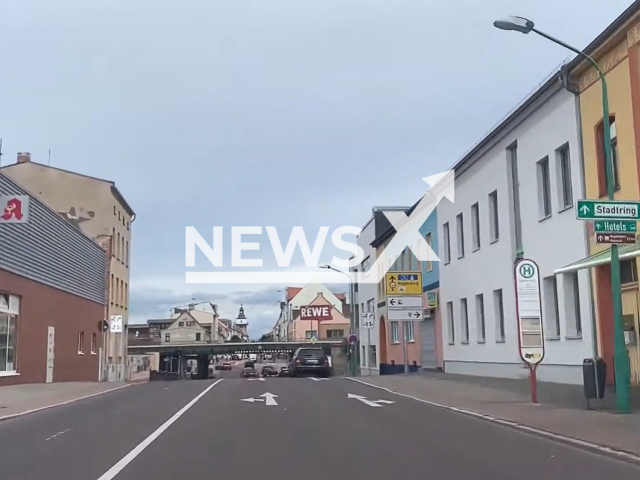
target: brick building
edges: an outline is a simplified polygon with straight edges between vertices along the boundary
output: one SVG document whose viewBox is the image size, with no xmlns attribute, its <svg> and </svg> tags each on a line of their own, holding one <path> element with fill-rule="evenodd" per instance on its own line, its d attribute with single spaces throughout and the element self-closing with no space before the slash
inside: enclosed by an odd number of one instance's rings
<svg viewBox="0 0 640 480">
<path fill-rule="evenodd" d="M 29 195 L 28 223 L 0 223 L 0 329 L 0 386 L 22 383 L 77 381 L 98 381 L 103 336 L 98 325 L 105 315 L 105 290 L 107 258 L 104 250 L 78 229 L 6 176 L 0 173 L 0 199 L 6 200 L 14 195 Z"/>
</svg>

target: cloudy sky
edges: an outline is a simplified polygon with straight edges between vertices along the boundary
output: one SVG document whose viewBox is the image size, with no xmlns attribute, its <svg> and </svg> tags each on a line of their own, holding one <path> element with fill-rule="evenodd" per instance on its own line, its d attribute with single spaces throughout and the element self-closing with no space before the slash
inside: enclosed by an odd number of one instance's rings
<svg viewBox="0 0 640 480">
<path fill-rule="evenodd" d="M 165 316 L 171 307 L 187 303 L 193 298 L 219 303 L 223 317 L 235 317 L 240 303 L 244 302 L 253 337 L 262 334 L 276 321 L 282 285 L 185 285 L 185 226 L 194 226 L 211 242 L 213 226 L 223 226 L 228 247 L 231 226 L 276 226 L 284 243 L 293 226 L 303 226 L 311 242 L 321 226 L 364 225 L 374 205 L 412 205 L 427 189 L 421 178 L 447 169 L 570 54 L 537 36 L 494 30 L 491 21 L 512 13 L 533 19 L 539 28 L 583 48 L 629 5 L 632 0 L 439 0 L 57 0 L 3 0 L 0 5 L 0 135 L 4 142 L 3 162 L 13 162 L 17 151 L 31 151 L 33 161 L 47 163 L 50 148 L 52 165 L 115 181 L 138 215 L 133 227 L 131 298 L 132 323 Z M 261 235 L 262 250 L 245 255 L 273 263 L 267 236 Z M 201 255 L 194 270 L 213 270 Z M 328 242 L 321 259 L 328 262 L 335 252 Z M 301 255 L 294 255 L 294 267 L 304 264 Z"/>
</svg>

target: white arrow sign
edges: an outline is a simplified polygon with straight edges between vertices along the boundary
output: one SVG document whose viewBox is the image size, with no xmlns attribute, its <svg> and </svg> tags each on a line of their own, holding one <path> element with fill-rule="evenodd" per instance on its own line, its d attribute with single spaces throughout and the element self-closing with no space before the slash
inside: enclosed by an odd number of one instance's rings
<svg viewBox="0 0 640 480">
<path fill-rule="evenodd" d="M 386 400 L 382 400 L 372 401 L 363 396 L 348 393 L 348 398 L 352 399 L 356 399 L 369 406 L 374 407 L 382 407 L 381 403 L 384 404 L 392 404 L 396 402 Z"/>
<path fill-rule="evenodd" d="M 388 320 L 422 320 L 422 309 L 392 309 L 394 310 L 388 309 Z"/>
<path fill-rule="evenodd" d="M 407 308 L 415 308 L 417 309 L 422 308 L 423 304 L 422 296 L 415 295 L 417 296 L 406 296 L 402 297 L 398 296 L 393 296 L 387 297 L 387 303 L 388 309 Z"/>
<path fill-rule="evenodd" d="M 253 398 L 241 399 L 241 401 L 250 403 L 261 402 L 265 402 L 267 407 L 268 406 L 277 406 L 278 404 L 275 400 L 278 396 L 268 392 L 261 395 L 259 396 L 264 398 Z"/>
</svg>

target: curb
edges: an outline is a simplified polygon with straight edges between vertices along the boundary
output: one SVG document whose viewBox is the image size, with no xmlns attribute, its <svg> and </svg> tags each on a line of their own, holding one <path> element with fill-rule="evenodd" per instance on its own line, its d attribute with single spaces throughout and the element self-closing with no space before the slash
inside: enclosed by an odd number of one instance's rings
<svg viewBox="0 0 640 480">
<path fill-rule="evenodd" d="M 0 422 L 23 416 L 28 414 L 33 413 L 52 408 L 65 405 L 81 400 L 97 396 L 124 388 L 132 386 L 134 384 L 128 384 L 116 387 L 110 389 L 95 393 L 76 398 L 55 404 L 45 406 L 29 410 L 15 414 L 8 415 L 0 417 Z"/>
<path fill-rule="evenodd" d="M 448 405 L 441 404 L 395 391 L 388 388 L 366 382 L 355 378 L 345 377 L 348 380 L 355 382 L 393 394 L 414 400 L 426 404 L 504 426 L 565 444 L 583 449 L 594 453 L 603 454 L 609 457 L 625 461 L 640 466 L 640 455 L 608 446 L 602 445 L 568 436 L 533 427 L 523 424 L 460 408 Z"/>
</svg>

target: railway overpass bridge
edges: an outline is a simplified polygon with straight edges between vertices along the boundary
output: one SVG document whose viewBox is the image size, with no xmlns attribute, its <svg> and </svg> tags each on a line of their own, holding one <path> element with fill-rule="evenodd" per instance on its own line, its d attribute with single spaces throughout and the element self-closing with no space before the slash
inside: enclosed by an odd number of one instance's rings
<svg viewBox="0 0 640 480">
<path fill-rule="evenodd" d="M 157 354 L 159 358 L 159 370 L 178 373 L 181 377 L 186 368 L 188 360 L 196 360 L 199 367 L 207 366 L 207 368 L 198 368 L 199 375 L 206 375 L 210 359 L 216 356 L 235 354 L 293 353 L 297 348 L 306 346 L 308 347 L 323 348 L 331 358 L 334 374 L 339 375 L 347 374 L 347 359 L 348 345 L 346 339 L 332 339 L 330 340 L 319 340 L 314 343 L 307 341 L 238 342 L 218 343 L 168 343 L 157 345 L 134 345 L 128 347 L 128 354 L 137 356 Z"/>
</svg>

